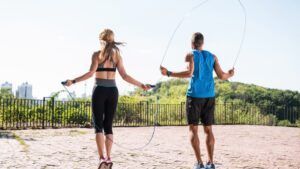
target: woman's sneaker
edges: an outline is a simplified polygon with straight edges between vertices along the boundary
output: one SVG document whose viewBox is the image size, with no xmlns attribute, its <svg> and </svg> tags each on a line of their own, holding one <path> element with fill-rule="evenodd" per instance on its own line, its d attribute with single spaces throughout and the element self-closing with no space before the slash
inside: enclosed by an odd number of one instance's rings
<svg viewBox="0 0 300 169">
<path fill-rule="evenodd" d="M 195 164 L 193 168 L 194 169 L 205 169 L 204 165 L 198 162 L 196 163 Z"/>
<path fill-rule="evenodd" d="M 208 162 L 205 167 L 207 169 L 215 169 L 215 165 L 213 163 L 209 162 Z"/>
<path fill-rule="evenodd" d="M 98 169 L 106 169 L 106 162 L 105 158 L 100 158 L 99 161 Z"/>
<path fill-rule="evenodd" d="M 106 161 L 106 165 L 108 169 L 112 169 L 113 163 L 111 159 L 112 158 L 107 158 Z"/>
</svg>

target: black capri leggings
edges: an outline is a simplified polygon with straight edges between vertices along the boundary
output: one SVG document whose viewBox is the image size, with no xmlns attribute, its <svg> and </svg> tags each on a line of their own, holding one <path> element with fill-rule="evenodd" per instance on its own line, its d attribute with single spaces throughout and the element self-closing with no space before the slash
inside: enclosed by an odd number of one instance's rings
<svg viewBox="0 0 300 169">
<path fill-rule="evenodd" d="M 96 86 L 94 89 L 92 96 L 92 109 L 94 121 L 95 133 L 102 133 L 104 128 L 104 131 L 105 135 L 109 134 L 113 134 L 112 127 L 112 126 L 114 115 L 116 111 L 118 100 L 118 91 L 117 87 L 108 87 Z"/>
</svg>

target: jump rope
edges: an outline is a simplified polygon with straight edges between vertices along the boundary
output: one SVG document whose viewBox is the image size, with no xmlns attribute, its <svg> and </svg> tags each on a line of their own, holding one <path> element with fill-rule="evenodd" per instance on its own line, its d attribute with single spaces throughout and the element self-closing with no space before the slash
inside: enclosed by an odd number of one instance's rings
<svg viewBox="0 0 300 169">
<path fill-rule="evenodd" d="M 172 42 L 177 32 L 177 31 L 183 23 L 191 14 L 194 11 L 208 2 L 210 0 L 205 0 L 200 3 L 196 5 L 188 11 L 186 12 L 182 18 L 178 23 L 175 28 L 168 42 L 163 55 L 160 65 L 162 65 L 166 57 Z M 148 140 L 143 146 L 132 148 L 125 147 L 120 144 L 117 143 L 108 137 L 107 138 L 117 146 L 123 149 L 130 150 L 130 151 L 135 150 L 141 150 L 145 148 L 150 144 L 154 137 L 157 125 L 157 117 L 158 111 L 156 107 L 156 110 L 154 114 L 154 121 L 153 128 L 151 136 Z M 247 14 L 246 9 L 241 0 L 238 0 L 239 4 L 242 9 L 244 15 L 244 19 L 242 36 L 235 59 L 233 64 L 233 68 L 235 66 L 240 55 L 241 50 L 244 43 L 246 32 L 247 18 Z M 73 101 L 75 101 L 75 99 L 65 85 L 68 82 L 65 81 L 61 82 L 61 83 Z M 99 128 L 94 121 L 94 115 L 92 112 L 92 122 L 94 127 L 101 131 L 102 131 L 102 128 Z M 148 84 L 151 88 L 155 88 L 157 86 Z M 163 76 L 160 77 L 158 81 L 160 81 L 163 77 Z"/>
</svg>

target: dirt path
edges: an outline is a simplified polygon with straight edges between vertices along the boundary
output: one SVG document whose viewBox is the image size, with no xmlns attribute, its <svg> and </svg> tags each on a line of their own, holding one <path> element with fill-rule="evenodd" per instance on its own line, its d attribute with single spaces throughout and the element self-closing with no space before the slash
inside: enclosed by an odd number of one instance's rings
<svg viewBox="0 0 300 169">
<path fill-rule="evenodd" d="M 72 169 L 97 168 L 97 155 L 93 129 L 76 129 L 58 129 L 36 130 L 10 131 L 1 131 L 0 144 L 0 168 L 28 168 L 46 169 L 51 168 Z M 300 169 L 300 128 L 271 127 L 261 126 L 214 126 L 214 130 L 216 139 L 215 156 L 215 162 L 220 169 L 293 169 Z M 113 151 L 114 169 L 131 169 L 135 168 L 144 169 L 190 169 L 194 162 L 193 152 L 188 140 L 188 132 L 187 127 L 159 127 L 156 132 L 154 140 L 146 149 L 129 151 L 116 146 L 114 146 Z M 142 128 L 115 128 L 115 141 L 122 145 L 130 148 L 134 148 L 143 145 L 151 135 L 152 128 L 144 127 Z M 207 160 L 204 137 L 201 129 L 201 148 L 203 155 L 203 159 Z"/>
</svg>

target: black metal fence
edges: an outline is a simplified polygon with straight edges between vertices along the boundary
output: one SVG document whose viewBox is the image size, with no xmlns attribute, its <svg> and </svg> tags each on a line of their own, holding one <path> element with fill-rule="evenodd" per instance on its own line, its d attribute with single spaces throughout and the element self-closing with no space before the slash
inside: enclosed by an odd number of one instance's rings
<svg viewBox="0 0 300 169">
<path fill-rule="evenodd" d="M 46 99 L 40 100 L 18 99 L 0 99 L 0 129 L 15 129 L 38 128 L 50 128 L 73 127 L 91 127 L 93 124 L 92 120 L 91 103 L 89 102 L 77 101 L 56 101 L 52 98 Z M 260 125 L 299 126 L 300 128 L 300 106 L 272 106 L 230 103 L 216 104 L 215 119 L 215 124 L 237 124 Z M 150 126 L 155 123 L 162 126 L 167 126 L 186 125 L 185 107 L 185 103 L 177 104 L 152 104 L 148 102 L 142 102 L 138 103 L 119 103 L 114 121 L 114 126 Z"/>
</svg>

